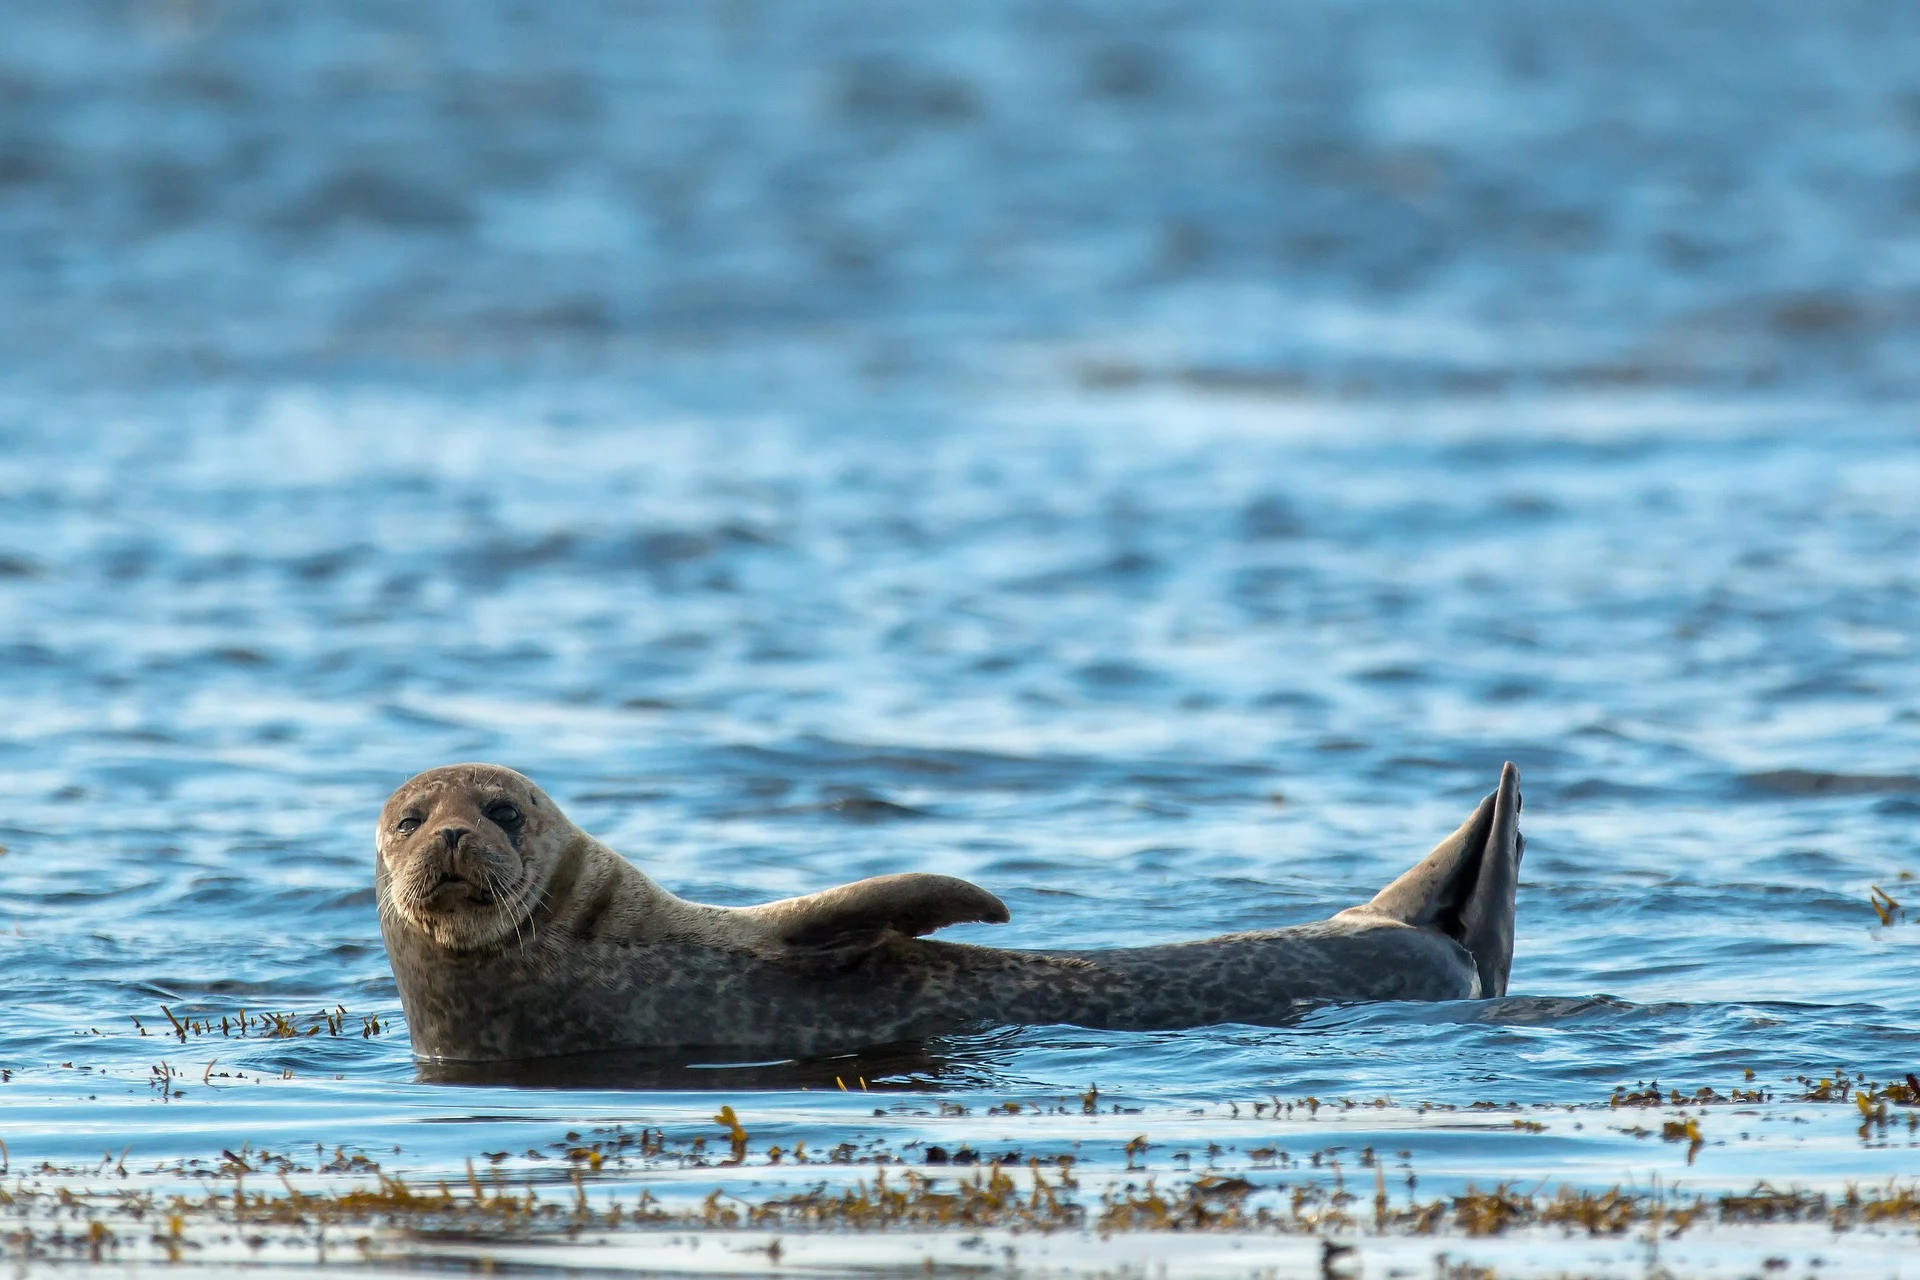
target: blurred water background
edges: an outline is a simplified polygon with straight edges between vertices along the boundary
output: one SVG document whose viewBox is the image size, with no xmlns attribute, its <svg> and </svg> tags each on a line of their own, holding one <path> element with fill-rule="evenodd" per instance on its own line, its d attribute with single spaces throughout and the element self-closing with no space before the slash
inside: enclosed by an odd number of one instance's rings
<svg viewBox="0 0 1920 1280">
<path fill-rule="evenodd" d="M 11 5 L 0 23 L 0 933 L 0 1122 L 15 1170 L 131 1147 L 148 1164 L 250 1141 L 376 1150 L 425 1175 L 595 1124 L 708 1125 L 710 1081 L 782 1139 L 1050 1143 L 1252 1146 L 1242 1108 L 1275 1095 L 1592 1105 L 1637 1080 L 1692 1087 L 1920 1067 L 1920 928 L 1869 899 L 1920 895 L 1920 10 L 1894 3 L 1210 3 L 222 4 Z M 471 757 L 514 765 L 675 892 L 736 904 L 917 868 L 974 878 L 1008 900 L 1014 923 L 953 935 L 1025 946 L 1159 941 L 1310 919 L 1366 897 L 1463 817 L 1510 757 L 1525 773 L 1529 845 L 1509 1003 L 1327 1008 L 1290 1027 L 1139 1036 L 1044 1028 L 984 1033 L 860 1071 L 913 1092 L 885 1118 L 814 1073 L 576 1079 L 579 1089 L 419 1080 L 373 918 L 370 825 L 386 792 L 414 770 Z M 1874 1131 L 1776 1113 L 1688 1152 L 1588 1118 L 1581 1133 L 1430 1128 L 1411 1110 L 1341 1141 L 1399 1146 L 1440 1181 L 1526 1169 L 1601 1183 L 1654 1169 L 1701 1182 L 1878 1178 L 1913 1170 L 1912 1133 Z M 158 1034 L 174 1013 L 343 1008 L 386 1021 L 385 1035 L 181 1045 Z M 1067 1099 L 1097 1081 L 1109 1114 L 1042 1132 L 980 1117 L 987 1098 Z"/>
</svg>

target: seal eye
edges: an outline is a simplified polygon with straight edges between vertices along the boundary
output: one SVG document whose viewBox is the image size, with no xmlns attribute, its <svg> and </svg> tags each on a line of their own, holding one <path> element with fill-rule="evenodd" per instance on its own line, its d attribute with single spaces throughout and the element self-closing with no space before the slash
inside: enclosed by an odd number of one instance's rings
<svg viewBox="0 0 1920 1280">
<path fill-rule="evenodd" d="M 516 825 L 523 820 L 521 813 L 513 804 L 505 801 L 497 801 L 486 808 L 485 815 L 496 824 L 504 828 Z"/>
<path fill-rule="evenodd" d="M 410 834 L 421 826 L 421 818 L 409 815 L 401 819 L 396 825 L 395 830 L 400 834 L 405 835 Z"/>
</svg>

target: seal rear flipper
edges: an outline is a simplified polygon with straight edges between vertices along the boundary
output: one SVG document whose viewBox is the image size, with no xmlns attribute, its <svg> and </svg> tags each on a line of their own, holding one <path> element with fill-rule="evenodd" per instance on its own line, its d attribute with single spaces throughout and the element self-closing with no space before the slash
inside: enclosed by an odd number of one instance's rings
<svg viewBox="0 0 1920 1280">
<path fill-rule="evenodd" d="M 1518 769 L 1510 762 L 1504 765 L 1498 790 L 1484 799 L 1463 825 L 1414 866 L 1356 911 L 1383 916 L 1418 927 L 1431 927 L 1460 943 L 1474 959 L 1482 998 L 1505 995 L 1513 950 L 1514 897 L 1524 842 L 1517 829 L 1521 802 Z"/>
<path fill-rule="evenodd" d="M 846 953 L 875 947 L 889 934 L 920 936 L 955 923 L 1005 923 L 1010 917 L 1005 905 L 993 894 L 964 880 L 934 874 L 898 874 L 867 879 L 810 895 L 746 909 L 769 923 L 774 940 L 801 951 Z"/>
<path fill-rule="evenodd" d="M 1518 872 L 1524 852 L 1524 840 L 1517 828 L 1521 801 L 1517 768 L 1510 761 L 1504 765 L 1489 832 L 1482 851 L 1474 886 L 1459 915 L 1459 933 L 1454 935 L 1473 956 L 1480 973 L 1483 998 L 1506 996 L 1514 942 L 1514 917 Z"/>
</svg>

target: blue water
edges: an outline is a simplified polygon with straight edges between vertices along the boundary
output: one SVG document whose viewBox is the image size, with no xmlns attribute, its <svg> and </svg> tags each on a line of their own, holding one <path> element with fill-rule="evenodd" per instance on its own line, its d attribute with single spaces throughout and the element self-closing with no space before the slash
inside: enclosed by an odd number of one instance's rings
<svg viewBox="0 0 1920 1280">
<path fill-rule="evenodd" d="M 1704 1152 L 1623 1135 L 1604 1109 L 1542 1135 L 1432 1126 L 1418 1103 L 1602 1104 L 1619 1083 L 1726 1088 L 1848 1069 L 1885 1081 L 1920 1066 L 1920 927 L 1868 897 L 1920 898 L 1920 415 L 1913 400 L 1920 262 L 1920 24 L 1901 6 L 1485 7 L 1216 5 L 1115 14 L 1002 3 L 931 15 L 845 4 L 655 13 L 443 5 L 385 17 L 348 9 L 66 6 L 7 18 L 0 150 L 0 764 L 0 1123 L 15 1171 L 131 1149 L 140 1170 L 237 1146 L 359 1148 L 426 1178 L 614 1122 L 709 1134 L 718 1089 L 763 1141 L 1073 1145 L 1117 1168 L 1125 1141 L 1250 1147 L 1255 1100 L 1390 1097 L 1396 1106 L 1339 1141 L 1404 1148 L 1435 1183 L 1529 1170 L 1603 1185 L 1656 1170 L 1707 1185 L 1880 1179 L 1915 1168 L 1911 1129 L 1861 1130 L 1853 1108 L 1781 1108 L 1743 1138 L 1710 1116 Z M 1293 1027 L 1132 1036 L 1040 1027 L 960 1037 L 913 1059 L 753 1071 L 608 1069 L 510 1082 L 424 1080 L 411 1057 L 373 913 L 370 827 L 385 794 L 413 771 L 462 758 L 511 764 L 676 893 L 741 904 L 907 869 L 965 875 L 1006 899 L 1014 921 L 949 936 L 1011 945 L 1104 946 L 1291 923 L 1362 900 L 1455 826 L 1512 758 L 1524 771 L 1528 844 L 1509 1002 L 1320 1009 Z M 348 1035 L 289 1040 L 172 1037 L 162 1005 L 183 1018 L 347 1008 Z M 1065 1099 L 1070 1119 L 984 1121 L 986 1104 Z M 1122 1117 L 1082 1119 L 1074 1096 L 1094 1082 Z"/>
</svg>

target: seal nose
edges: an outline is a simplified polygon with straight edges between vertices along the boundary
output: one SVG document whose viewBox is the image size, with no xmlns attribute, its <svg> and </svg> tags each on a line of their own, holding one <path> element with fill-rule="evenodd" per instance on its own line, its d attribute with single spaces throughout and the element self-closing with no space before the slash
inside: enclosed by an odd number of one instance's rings
<svg viewBox="0 0 1920 1280">
<path fill-rule="evenodd" d="M 447 850 L 451 852 L 457 849 L 462 839 L 469 833 L 469 829 L 458 827 L 442 828 L 439 834 Z"/>
</svg>

